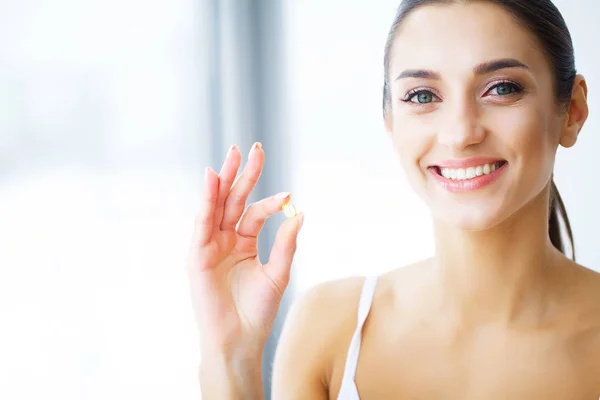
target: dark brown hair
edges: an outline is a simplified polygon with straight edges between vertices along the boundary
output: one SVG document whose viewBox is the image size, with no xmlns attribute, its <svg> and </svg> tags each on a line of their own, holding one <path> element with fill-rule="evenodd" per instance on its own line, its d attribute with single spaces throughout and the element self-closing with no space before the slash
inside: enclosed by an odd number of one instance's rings
<svg viewBox="0 0 600 400">
<path fill-rule="evenodd" d="M 558 104 L 567 108 L 570 101 L 576 73 L 574 54 L 574 50 L 570 33 L 562 16 L 551 0 L 403 0 L 398 9 L 395 19 L 389 32 L 385 48 L 383 109 L 385 117 L 391 101 L 390 87 L 388 74 L 392 47 L 398 30 L 401 24 L 411 12 L 418 8 L 426 5 L 443 4 L 466 4 L 476 1 L 486 1 L 501 6 L 534 35 L 546 56 L 552 70 L 554 78 L 554 90 Z M 572 258 L 575 259 L 575 251 L 572 231 L 564 204 L 553 180 L 552 179 L 550 197 L 549 237 L 554 246 L 566 255 L 561 226 L 562 221 L 572 252 Z"/>
</svg>

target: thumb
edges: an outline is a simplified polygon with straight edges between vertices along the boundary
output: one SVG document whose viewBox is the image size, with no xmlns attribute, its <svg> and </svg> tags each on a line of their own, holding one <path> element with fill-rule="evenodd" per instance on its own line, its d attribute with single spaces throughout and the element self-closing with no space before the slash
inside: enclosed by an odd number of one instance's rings
<svg viewBox="0 0 600 400">
<path fill-rule="evenodd" d="M 297 242 L 297 237 L 304 220 L 304 213 L 300 213 L 295 217 L 284 222 L 277 232 L 269 260 L 264 266 L 265 271 L 281 288 L 285 288 L 289 282 L 291 265 L 296 250 Z"/>
</svg>

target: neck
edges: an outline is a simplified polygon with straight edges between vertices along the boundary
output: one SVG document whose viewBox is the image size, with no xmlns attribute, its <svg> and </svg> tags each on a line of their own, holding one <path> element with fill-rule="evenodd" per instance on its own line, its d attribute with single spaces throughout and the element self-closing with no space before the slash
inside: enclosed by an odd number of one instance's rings
<svg viewBox="0 0 600 400">
<path fill-rule="evenodd" d="M 435 234 L 436 254 L 434 260 L 435 281 L 440 285 L 440 303 L 449 317 L 455 316 L 460 319 L 461 323 L 490 321 L 509 323 L 534 315 L 537 317 L 544 312 L 544 298 L 560 256 L 550 241 L 548 233 L 548 192 L 546 189 L 535 199 L 506 221 L 490 229 L 483 231 L 469 231 L 459 230 L 440 222 L 435 223 Z"/>
</svg>

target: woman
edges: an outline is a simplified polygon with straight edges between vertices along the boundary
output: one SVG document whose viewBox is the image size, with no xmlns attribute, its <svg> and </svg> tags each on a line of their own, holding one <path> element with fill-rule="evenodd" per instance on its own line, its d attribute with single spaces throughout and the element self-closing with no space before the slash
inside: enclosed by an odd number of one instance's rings
<svg viewBox="0 0 600 400">
<path fill-rule="evenodd" d="M 345 279 L 319 285 L 301 297 L 289 313 L 276 354 L 273 381 L 273 399 L 403 399 L 597 399 L 600 393 L 600 276 L 565 256 L 566 244 L 561 241 L 559 219 L 569 222 L 552 179 L 556 148 L 573 146 L 588 115 L 586 81 L 575 71 L 572 40 L 561 16 L 549 0 L 473 1 L 404 0 L 391 30 L 385 53 L 384 121 L 412 186 L 430 207 L 434 223 L 435 256 L 430 259 L 375 277 Z M 232 185 L 242 157 L 236 146 L 231 149 L 219 174 L 207 169 L 204 205 L 197 221 L 188 267 L 197 319 L 201 332 L 202 359 L 199 378 L 205 399 L 262 399 L 261 354 L 289 278 L 289 271 L 303 215 L 287 220 L 280 228 L 268 263 L 262 266 L 257 259 L 256 238 L 267 217 L 279 211 L 289 199 L 288 193 L 268 198 L 243 209 L 263 167 L 264 151 L 256 144 L 238 181 Z"/>
</svg>

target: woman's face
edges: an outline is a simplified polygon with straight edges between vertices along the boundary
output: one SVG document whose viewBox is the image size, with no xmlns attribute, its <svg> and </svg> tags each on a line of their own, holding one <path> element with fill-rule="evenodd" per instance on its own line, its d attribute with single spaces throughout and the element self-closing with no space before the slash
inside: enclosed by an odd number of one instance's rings
<svg viewBox="0 0 600 400">
<path fill-rule="evenodd" d="M 389 70 L 391 97 L 386 124 L 409 180 L 419 194 L 429 205 L 435 217 L 462 229 L 477 230 L 489 228 L 503 221 L 540 195 L 551 179 L 556 151 L 566 118 L 556 103 L 550 67 L 534 37 L 512 19 L 511 15 L 498 6 L 483 2 L 466 5 L 446 5 L 424 6 L 411 13 L 401 26 L 392 49 Z"/>
</svg>

